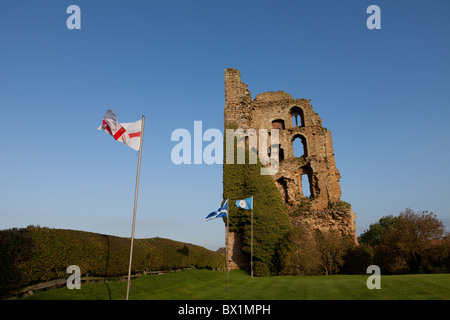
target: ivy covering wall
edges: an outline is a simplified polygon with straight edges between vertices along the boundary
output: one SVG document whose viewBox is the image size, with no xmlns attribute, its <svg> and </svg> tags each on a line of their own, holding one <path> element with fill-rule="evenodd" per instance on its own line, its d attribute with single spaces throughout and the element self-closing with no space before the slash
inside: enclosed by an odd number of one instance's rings
<svg viewBox="0 0 450 320">
<path fill-rule="evenodd" d="M 277 259 L 277 247 L 280 242 L 292 228 L 287 211 L 280 193 L 270 175 L 261 175 L 261 169 L 263 166 L 258 159 L 258 164 L 248 164 L 249 150 L 245 149 L 246 159 L 245 164 L 237 164 L 237 152 L 238 148 L 235 143 L 234 153 L 235 159 L 234 164 L 227 164 L 224 160 L 223 171 L 223 195 L 224 199 L 229 199 L 229 222 L 230 232 L 242 233 L 243 251 L 250 258 L 251 232 L 251 210 L 246 210 L 236 207 L 235 200 L 240 200 L 253 196 L 254 202 L 254 206 L 253 213 L 254 217 L 253 226 L 253 250 L 254 272 L 255 276 L 266 276 L 276 273 Z M 233 124 L 228 127 L 234 129 Z"/>
</svg>

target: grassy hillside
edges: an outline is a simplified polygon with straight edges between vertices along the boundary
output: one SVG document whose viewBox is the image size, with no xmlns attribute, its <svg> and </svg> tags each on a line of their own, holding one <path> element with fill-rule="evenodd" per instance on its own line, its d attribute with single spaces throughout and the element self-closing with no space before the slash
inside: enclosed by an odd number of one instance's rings
<svg viewBox="0 0 450 320">
<path fill-rule="evenodd" d="M 369 290 L 365 284 L 369 275 L 299 276 L 251 277 L 245 272 L 238 270 L 230 271 L 230 289 L 227 293 L 227 281 L 226 272 L 216 272 L 205 270 L 192 270 L 155 276 L 144 276 L 133 280 L 130 292 L 130 299 L 143 300 L 232 300 L 236 299 L 243 300 L 442 300 L 450 300 L 450 274 L 394 275 L 381 276 L 381 289 Z M 94 300 L 124 300 L 126 295 L 126 281 L 110 281 L 106 283 L 93 283 L 82 285 L 80 290 L 63 288 L 38 292 L 26 299 L 46 300 L 61 299 Z"/>
<path fill-rule="evenodd" d="M 51 280 L 67 278 L 66 268 L 71 265 L 78 265 L 83 276 L 95 276 L 111 278 L 123 276 L 128 274 L 130 239 L 126 238 L 81 231 L 45 228 L 30 226 L 26 228 L 4 230 L 0 231 L 0 296 L 5 296 L 18 289 L 33 284 Z M 146 271 L 179 269 L 192 267 L 214 269 L 225 267 L 224 256 L 196 245 L 160 238 L 135 239 L 133 253 L 132 272 L 136 273 Z"/>
</svg>

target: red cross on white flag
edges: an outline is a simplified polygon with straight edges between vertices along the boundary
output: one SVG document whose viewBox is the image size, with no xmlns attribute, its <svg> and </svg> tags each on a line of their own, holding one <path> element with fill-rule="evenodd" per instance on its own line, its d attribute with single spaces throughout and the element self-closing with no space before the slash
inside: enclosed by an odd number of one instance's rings
<svg viewBox="0 0 450 320">
<path fill-rule="evenodd" d="M 112 109 L 109 109 L 103 119 L 103 124 L 97 130 L 102 130 L 112 136 L 114 139 L 123 143 L 135 150 L 138 151 L 140 147 L 142 120 L 130 123 L 119 123 L 115 114 Z"/>
</svg>

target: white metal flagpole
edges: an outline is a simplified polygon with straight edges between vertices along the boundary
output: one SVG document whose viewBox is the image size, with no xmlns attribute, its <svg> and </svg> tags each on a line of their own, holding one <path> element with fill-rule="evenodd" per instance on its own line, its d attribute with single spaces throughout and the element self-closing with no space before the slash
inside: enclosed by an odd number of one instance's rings
<svg viewBox="0 0 450 320">
<path fill-rule="evenodd" d="M 226 259 L 227 277 L 227 292 L 229 292 L 229 210 L 229 203 L 227 198 L 227 218 L 226 237 Z"/>
<path fill-rule="evenodd" d="M 252 195 L 252 199 L 251 218 L 251 278 L 253 278 L 253 214 L 254 200 Z"/>
<path fill-rule="evenodd" d="M 130 284 L 131 272 L 132 260 L 133 248 L 134 236 L 135 228 L 136 212 L 137 204 L 138 192 L 139 182 L 140 170 L 141 158 L 143 141 L 145 116 L 143 114 L 142 119 L 142 124 L 141 131 L 140 144 L 139 153 L 138 164 L 136 180 L 135 194 L 134 205 L 133 215 L 132 230 L 131 240 L 130 257 L 129 263 L 128 278 L 127 288 L 126 299 L 127 301 L 129 298 L 129 294 Z"/>
</svg>

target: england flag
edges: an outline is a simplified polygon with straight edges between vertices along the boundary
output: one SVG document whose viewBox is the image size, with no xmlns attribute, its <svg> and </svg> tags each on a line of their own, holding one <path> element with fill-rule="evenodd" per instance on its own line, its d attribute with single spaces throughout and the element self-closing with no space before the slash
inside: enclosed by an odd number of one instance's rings
<svg viewBox="0 0 450 320">
<path fill-rule="evenodd" d="M 133 149 L 138 151 L 140 147 L 141 132 L 142 124 L 142 120 L 130 123 L 119 123 L 117 117 L 113 111 L 114 110 L 109 109 L 103 119 L 103 124 L 97 129 L 105 132 L 110 135 L 116 140 L 123 143 Z"/>
</svg>

